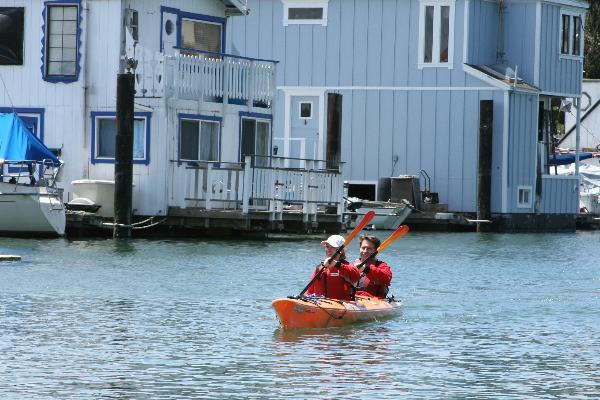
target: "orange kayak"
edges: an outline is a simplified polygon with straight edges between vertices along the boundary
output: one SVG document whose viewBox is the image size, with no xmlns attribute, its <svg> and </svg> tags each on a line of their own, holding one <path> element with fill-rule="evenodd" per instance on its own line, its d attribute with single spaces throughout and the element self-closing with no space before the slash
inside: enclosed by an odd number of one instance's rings
<svg viewBox="0 0 600 400">
<path fill-rule="evenodd" d="M 401 300 L 391 300 L 367 296 L 357 295 L 355 301 L 344 301 L 325 298 L 318 298 L 306 297 L 298 299 L 294 298 L 284 298 L 276 299 L 272 303 L 282 328 L 286 330 L 300 328 L 321 328 L 342 326 L 357 322 L 381 320 L 401 314 L 403 304 Z"/>
</svg>

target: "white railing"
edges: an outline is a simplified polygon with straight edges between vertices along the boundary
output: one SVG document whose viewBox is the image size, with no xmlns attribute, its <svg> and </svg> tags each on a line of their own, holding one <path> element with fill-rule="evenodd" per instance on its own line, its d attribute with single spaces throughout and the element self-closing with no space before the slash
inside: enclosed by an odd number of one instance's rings
<svg viewBox="0 0 600 400">
<path fill-rule="evenodd" d="M 216 163 L 200 163 L 192 166 L 187 163 L 177 163 L 171 187 L 170 206 L 185 208 L 191 207 L 209 210 L 241 210 L 243 214 L 270 211 L 272 219 L 281 219 L 285 211 L 302 213 L 304 221 L 315 220 L 319 206 L 336 207 L 338 218 L 342 216 L 342 202 L 343 186 L 341 170 L 327 170 L 325 161 L 313 160 L 304 160 L 306 167 L 301 169 L 283 168 L 286 159 L 282 157 L 247 156 L 244 163 L 229 163 L 220 165 Z"/>
<path fill-rule="evenodd" d="M 252 106 L 256 103 L 271 107 L 275 90 L 275 80 L 276 62 L 252 59 L 224 54 L 206 53 L 196 53 L 178 54 L 166 56 L 161 53 L 151 53 L 136 45 L 135 56 L 138 62 L 136 70 L 136 97 L 162 97 L 166 94 L 182 99 L 230 103 L 235 102 Z"/>
</svg>

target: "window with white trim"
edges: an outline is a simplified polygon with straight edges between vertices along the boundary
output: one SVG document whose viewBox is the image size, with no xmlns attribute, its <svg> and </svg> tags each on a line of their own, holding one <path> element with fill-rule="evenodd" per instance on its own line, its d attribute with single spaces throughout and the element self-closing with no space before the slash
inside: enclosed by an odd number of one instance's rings
<svg viewBox="0 0 600 400">
<path fill-rule="evenodd" d="M 219 161 L 219 143 L 220 121 L 214 120 L 207 120 L 191 118 L 180 118 L 180 160 L 187 161 L 203 161 L 210 162 Z"/>
<path fill-rule="evenodd" d="M 78 24 L 78 4 L 72 4 L 67 5 L 61 4 L 55 5 L 48 3 L 47 8 L 46 47 L 46 77 L 75 77 L 77 74 L 77 42 L 78 38 L 77 34 Z"/>
<path fill-rule="evenodd" d="M 115 157 L 116 149 L 116 137 L 117 133 L 116 114 L 108 112 L 103 113 L 93 113 L 93 135 L 94 147 L 93 162 L 113 162 Z M 150 122 L 148 113 L 137 113 L 134 117 L 134 128 L 133 159 L 134 163 L 148 163 L 148 138 Z"/>
<path fill-rule="evenodd" d="M 454 0 L 424 0 L 420 2 L 419 37 L 419 56 L 418 67 L 443 67 L 452 68 L 454 24 Z"/>
<path fill-rule="evenodd" d="M 286 26 L 296 24 L 310 24 L 327 26 L 328 0 L 316 0 L 312 1 L 292 0 L 282 0 L 284 9 L 283 10 L 283 25 Z"/>
<path fill-rule="evenodd" d="M 530 208 L 532 205 L 532 195 L 531 197 L 532 187 L 530 186 L 519 186 L 518 189 L 518 196 L 517 207 L 520 208 Z"/>
<path fill-rule="evenodd" d="M 582 14 L 574 12 L 562 11 L 561 14 L 560 48 L 561 56 L 583 57 L 583 19 Z"/>
</svg>

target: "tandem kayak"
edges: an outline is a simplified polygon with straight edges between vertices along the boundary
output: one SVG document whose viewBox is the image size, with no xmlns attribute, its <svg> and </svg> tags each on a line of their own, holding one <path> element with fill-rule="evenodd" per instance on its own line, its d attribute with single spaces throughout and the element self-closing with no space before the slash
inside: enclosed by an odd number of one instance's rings
<svg viewBox="0 0 600 400">
<path fill-rule="evenodd" d="M 385 299 L 363 295 L 357 295 L 355 301 L 343 301 L 319 297 L 285 298 L 276 299 L 272 303 L 282 328 L 286 330 L 301 328 L 321 328 L 342 326 L 358 322 L 379 320 L 401 315 L 403 304 L 401 300 Z"/>
</svg>

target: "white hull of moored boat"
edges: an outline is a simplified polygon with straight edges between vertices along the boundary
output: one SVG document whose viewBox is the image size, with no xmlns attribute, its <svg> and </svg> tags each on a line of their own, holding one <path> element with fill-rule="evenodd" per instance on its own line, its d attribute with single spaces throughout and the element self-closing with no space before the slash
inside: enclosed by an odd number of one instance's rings
<svg viewBox="0 0 600 400">
<path fill-rule="evenodd" d="M 1 182 L 0 187 L 0 234 L 37 235 L 53 235 L 60 236 L 64 235 L 66 222 L 65 211 L 59 191 L 42 186 L 34 186 Z"/>
<path fill-rule="evenodd" d="M 371 221 L 369 225 L 370 229 L 385 230 L 395 230 L 400 226 L 412 211 L 410 207 L 406 205 L 402 205 L 397 207 L 361 207 L 355 212 L 346 213 L 347 218 L 349 218 L 348 228 L 353 228 L 358 220 L 359 222 L 365 214 L 370 211 L 375 211 L 375 216 Z"/>
</svg>

